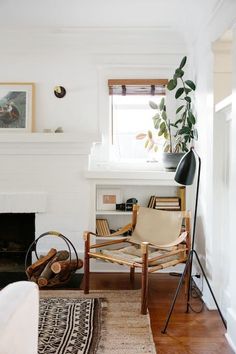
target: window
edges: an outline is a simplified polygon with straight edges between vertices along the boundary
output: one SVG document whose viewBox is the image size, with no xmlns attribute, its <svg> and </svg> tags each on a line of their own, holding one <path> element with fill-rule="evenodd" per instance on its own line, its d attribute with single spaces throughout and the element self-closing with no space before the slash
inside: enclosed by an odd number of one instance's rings
<svg viewBox="0 0 236 354">
<path fill-rule="evenodd" d="M 153 130 L 153 124 L 152 119 L 154 112 L 149 105 L 149 101 L 154 101 L 158 104 L 163 96 L 166 94 L 166 87 L 168 80 L 163 79 L 117 80 L 113 80 L 108 80 L 110 103 L 111 127 L 111 143 L 113 154 L 113 158 L 120 161 L 143 160 L 143 161 L 154 160 L 153 152 L 151 153 L 146 150 L 144 146 L 145 141 L 136 140 L 136 135 L 142 132 L 146 132 L 149 130 Z"/>
</svg>

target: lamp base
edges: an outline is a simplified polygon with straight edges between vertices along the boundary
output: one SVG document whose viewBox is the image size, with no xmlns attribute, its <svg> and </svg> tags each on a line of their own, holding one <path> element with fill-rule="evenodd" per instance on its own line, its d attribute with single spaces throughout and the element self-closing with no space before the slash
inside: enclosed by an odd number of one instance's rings
<svg viewBox="0 0 236 354">
<path fill-rule="evenodd" d="M 161 331 L 164 335 L 165 334 L 176 302 L 179 292 L 183 284 L 185 276 L 186 276 L 188 269 L 192 269 L 193 256 L 195 255 L 198 264 L 204 277 L 214 301 L 220 316 L 225 328 L 227 329 L 227 325 L 225 320 L 220 309 L 213 292 L 205 273 L 205 272 L 200 262 L 198 255 L 196 251 L 192 249 L 189 254 L 186 263 L 184 270 L 178 284 L 178 286 L 175 293 L 174 298 L 170 307 L 169 313 L 163 330 Z M 190 279 L 192 275 L 190 274 L 189 273 L 188 286 L 188 292 L 187 307 L 186 311 L 188 314 L 190 305 L 189 302 L 189 298 L 191 282 Z"/>
</svg>

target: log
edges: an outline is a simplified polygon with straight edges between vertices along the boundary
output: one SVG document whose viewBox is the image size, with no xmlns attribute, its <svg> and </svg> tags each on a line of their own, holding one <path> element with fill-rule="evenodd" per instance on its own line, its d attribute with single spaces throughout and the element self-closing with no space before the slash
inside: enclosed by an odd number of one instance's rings
<svg viewBox="0 0 236 354">
<path fill-rule="evenodd" d="M 64 250 L 62 251 L 58 251 L 54 257 L 49 261 L 40 275 L 38 279 L 38 283 L 39 287 L 44 287 L 48 284 L 48 280 L 53 276 L 53 271 L 52 273 L 51 266 L 53 262 L 56 262 L 62 260 L 66 260 L 69 256 L 69 252 Z"/>
<path fill-rule="evenodd" d="M 57 250 L 53 248 L 51 248 L 49 252 L 48 252 L 46 256 L 40 257 L 36 262 L 31 265 L 26 269 L 26 273 L 28 277 L 29 279 L 35 270 L 36 271 L 40 266 L 47 264 L 49 260 L 53 258 L 57 253 Z"/>
<path fill-rule="evenodd" d="M 55 274 L 53 278 L 50 278 L 48 283 L 47 286 L 51 287 L 59 285 L 62 285 L 67 283 L 71 277 L 72 272 L 69 269 L 69 271 L 66 269 L 57 274 Z"/>
<path fill-rule="evenodd" d="M 78 269 L 82 268 L 83 264 L 83 261 L 80 259 L 79 258 L 77 263 L 77 260 L 70 260 L 53 262 L 51 266 L 51 269 L 53 273 L 57 274 L 65 270 L 70 271 L 70 272 L 75 270 Z"/>
<path fill-rule="evenodd" d="M 71 274 L 71 272 L 63 271 L 65 272 L 62 272 L 58 274 L 56 274 L 53 278 L 49 279 L 47 286 L 50 287 L 51 287 L 64 284 L 67 283 L 70 278 Z"/>
<path fill-rule="evenodd" d="M 34 271 L 30 277 L 30 279 L 28 276 L 28 279 L 37 283 L 37 281 L 40 275 L 44 269 L 45 267 L 45 265 L 41 265 L 36 271 Z"/>
</svg>

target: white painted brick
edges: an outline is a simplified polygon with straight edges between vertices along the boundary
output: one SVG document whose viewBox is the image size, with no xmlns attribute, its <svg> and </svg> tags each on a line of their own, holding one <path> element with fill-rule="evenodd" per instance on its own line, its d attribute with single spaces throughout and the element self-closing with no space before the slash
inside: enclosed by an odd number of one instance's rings
<svg viewBox="0 0 236 354">
<path fill-rule="evenodd" d="M 45 212 L 46 210 L 47 197 L 46 193 L 34 192 L 4 192 L 6 193 L 0 192 L 0 213 L 26 213 Z"/>
<path fill-rule="evenodd" d="M 53 155 L 51 154 L 20 154 L 20 151 L 17 155 L 12 154 L 7 156 L 0 154 L 0 164 L 1 168 L 0 181 L 0 212 L 5 213 L 36 213 L 35 220 L 35 236 L 36 238 L 43 233 L 52 230 L 60 232 L 70 239 L 73 244 L 82 251 L 83 245 L 82 235 L 84 229 L 88 228 L 89 220 L 89 196 L 90 188 L 88 180 L 84 178 L 84 171 L 87 167 L 88 159 L 88 155 L 71 155 L 59 153 Z M 56 243 L 60 247 L 60 242 L 54 237 L 48 237 L 39 242 L 39 249 L 46 252 Z M 39 151 L 43 144 L 38 146 Z M 38 145 L 36 141 L 33 145 Z"/>
</svg>

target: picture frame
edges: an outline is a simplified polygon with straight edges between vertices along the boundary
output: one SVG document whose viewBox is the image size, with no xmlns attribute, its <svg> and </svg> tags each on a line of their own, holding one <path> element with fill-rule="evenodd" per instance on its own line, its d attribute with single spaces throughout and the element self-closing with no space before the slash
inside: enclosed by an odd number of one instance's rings
<svg viewBox="0 0 236 354">
<path fill-rule="evenodd" d="M 0 132 L 29 132 L 33 131 L 34 125 L 34 94 L 35 88 L 34 83 L 25 82 L 0 82 Z"/>
<path fill-rule="evenodd" d="M 116 210 L 116 204 L 122 203 L 121 202 L 122 198 L 121 194 L 121 190 L 117 188 L 118 189 L 98 189 L 97 192 L 97 210 L 100 211 L 109 211 Z"/>
</svg>

